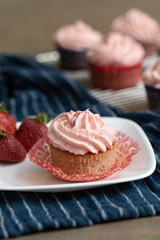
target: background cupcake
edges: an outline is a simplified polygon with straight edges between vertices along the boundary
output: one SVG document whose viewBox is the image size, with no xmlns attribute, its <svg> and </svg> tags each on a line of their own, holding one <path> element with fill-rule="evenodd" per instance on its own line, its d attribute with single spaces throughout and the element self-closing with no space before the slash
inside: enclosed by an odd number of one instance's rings
<svg viewBox="0 0 160 240">
<path fill-rule="evenodd" d="M 151 55 L 155 53 L 157 45 L 158 38 L 160 30 L 160 28 L 158 22 L 146 13 L 139 10 L 135 8 L 136 9 L 131 9 L 127 11 L 124 15 L 118 17 L 113 21 L 112 26 L 112 30 L 117 31 L 121 33 L 129 35 L 142 44 L 146 52 L 146 55 Z"/>
<path fill-rule="evenodd" d="M 87 50 L 93 47 L 102 41 L 102 34 L 97 31 L 94 30 L 88 25 L 82 21 L 78 20 L 75 24 L 69 25 L 64 26 L 57 30 L 58 31 L 54 34 L 54 38 L 53 40 L 56 47 L 60 54 L 61 58 L 61 67 L 63 68 L 72 69 L 76 69 L 85 68 L 86 66 L 86 54 Z"/>
<path fill-rule="evenodd" d="M 91 80 L 95 87 L 105 89 L 114 89 L 114 90 L 126 88 L 131 87 L 137 84 L 140 79 L 141 75 L 142 67 L 142 61 L 144 57 L 145 52 L 142 46 L 131 38 L 123 35 L 119 33 L 111 32 L 105 37 L 103 42 L 94 48 L 88 51 L 87 57 L 88 61 L 88 66 L 90 70 L 91 76 Z"/>
<path fill-rule="evenodd" d="M 154 66 L 147 68 L 143 74 L 143 79 L 146 89 L 148 97 L 148 103 L 150 108 L 153 109 L 160 109 L 160 59 L 159 59 Z"/>
</svg>

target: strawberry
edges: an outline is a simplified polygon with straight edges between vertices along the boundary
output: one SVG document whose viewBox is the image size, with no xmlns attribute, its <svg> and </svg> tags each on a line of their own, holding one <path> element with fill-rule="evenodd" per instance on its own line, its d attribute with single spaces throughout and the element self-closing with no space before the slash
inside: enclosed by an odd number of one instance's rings
<svg viewBox="0 0 160 240">
<path fill-rule="evenodd" d="M 28 152 L 37 141 L 44 136 L 47 135 L 47 131 L 48 129 L 46 125 L 51 119 L 52 118 L 48 118 L 46 114 L 42 112 L 43 113 L 40 113 L 36 116 L 32 116 L 28 117 L 31 119 L 27 119 L 23 120 L 23 121 L 19 128 L 16 132 L 16 136 L 23 145 L 27 151 Z"/>
<path fill-rule="evenodd" d="M 3 123 L 0 122 L 0 130 L 7 131 Z"/>
<path fill-rule="evenodd" d="M 13 135 L 15 135 L 16 131 L 16 121 L 14 117 L 13 115 L 12 117 L 12 115 L 8 113 L 8 111 L 4 103 L 3 102 L 0 106 L 0 123 L 3 124 L 6 130 Z"/>
<path fill-rule="evenodd" d="M 8 132 L 1 130 L 0 131 L 0 161 L 11 162 L 19 162 L 25 159 L 27 153 L 25 148 L 23 146 L 13 135 Z"/>
</svg>

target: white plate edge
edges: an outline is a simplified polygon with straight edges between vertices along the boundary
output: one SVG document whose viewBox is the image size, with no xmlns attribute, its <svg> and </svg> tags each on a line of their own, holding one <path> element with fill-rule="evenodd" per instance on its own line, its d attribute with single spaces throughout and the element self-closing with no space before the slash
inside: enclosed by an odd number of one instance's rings
<svg viewBox="0 0 160 240">
<path fill-rule="evenodd" d="M 35 186 L 37 185 L 31 186 L 20 186 L 12 187 L 12 186 L 7 188 L 2 186 L 0 186 L 0 190 L 7 191 L 29 191 L 33 192 L 34 191 L 38 191 L 47 192 L 52 190 L 55 192 L 54 190 L 60 190 L 65 188 L 70 190 L 68 191 L 73 191 L 73 189 L 77 188 L 77 191 L 82 189 L 100 187 L 101 186 L 105 186 L 114 184 L 121 183 L 138 180 L 146 177 L 152 174 L 154 171 L 156 167 L 156 160 L 154 152 L 150 142 L 147 136 L 143 130 L 137 123 L 132 120 L 126 118 L 118 117 L 110 117 L 102 116 L 101 115 L 102 119 L 111 120 L 111 119 L 129 122 L 137 128 L 141 133 L 145 139 L 148 143 L 149 148 L 150 146 L 150 151 L 152 154 L 154 158 L 153 165 L 151 169 L 149 169 L 149 171 L 143 174 L 141 174 L 141 177 L 137 179 L 137 177 L 132 177 L 132 180 L 129 180 L 125 178 L 123 179 L 114 179 L 106 181 L 98 180 L 100 181 L 88 182 L 77 182 L 69 183 L 67 186 L 67 183 L 54 185 L 41 185 Z M 17 124 L 20 124 L 22 122 L 17 122 Z M 93 184 L 94 182 L 94 186 Z"/>
</svg>

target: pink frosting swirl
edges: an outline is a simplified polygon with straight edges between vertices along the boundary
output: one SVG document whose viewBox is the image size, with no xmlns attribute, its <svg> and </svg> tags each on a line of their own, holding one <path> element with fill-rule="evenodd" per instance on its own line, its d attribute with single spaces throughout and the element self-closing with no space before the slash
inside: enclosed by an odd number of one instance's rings
<svg viewBox="0 0 160 240">
<path fill-rule="evenodd" d="M 137 40 L 143 43 L 156 43 L 157 41 L 158 35 L 160 30 L 159 25 L 155 19 L 154 19 L 146 13 L 139 10 L 135 8 L 136 9 L 131 9 L 126 12 L 126 14 L 115 19 L 112 24 L 112 28 L 114 31 L 118 31 L 120 32 L 131 36 Z"/>
<path fill-rule="evenodd" d="M 60 46 L 66 49 L 81 50 L 85 50 L 90 48 L 102 41 L 102 35 L 100 32 L 93 30 L 90 26 L 79 20 L 75 24 L 71 25 L 67 25 L 62 27 L 55 33 L 54 38 L 55 42 Z"/>
<path fill-rule="evenodd" d="M 158 60 L 154 66 L 150 67 L 147 69 L 145 71 L 143 75 L 143 80 L 146 85 L 152 86 L 156 88 L 160 89 L 160 60 Z"/>
<path fill-rule="evenodd" d="M 98 114 L 94 114 L 88 110 L 73 112 L 75 111 L 66 112 L 59 115 L 53 120 L 48 130 L 48 136 L 51 140 L 54 147 L 59 149 L 63 151 L 68 151 L 76 155 L 77 154 L 83 155 L 89 152 L 97 154 L 99 152 L 105 152 L 112 147 L 112 146 L 117 140 L 115 135 L 116 131 L 103 122 L 103 121 Z"/>
<path fill-rule="evenodd" d="M 142 46 L 131 38 L 127 36 L 125 36 L 119 33 L 112 32 L 106 36 L 103 43 L 88 51 L 87 57 L 89 62 L 92 63 L 96 64 L 100 66 L 102 65 L 121 66 L 132 66 L 142 61 L 145 54 L 145 52 Z"/>
</svg>

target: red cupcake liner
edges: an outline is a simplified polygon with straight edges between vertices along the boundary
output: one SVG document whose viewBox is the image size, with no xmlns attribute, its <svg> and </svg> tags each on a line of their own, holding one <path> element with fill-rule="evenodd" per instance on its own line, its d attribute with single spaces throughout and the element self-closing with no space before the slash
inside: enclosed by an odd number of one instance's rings
<svg viewBox="0 0 160 240">
<path fill-rule="evenodd" d="M 128 166 L 132 160 L 132 156 L 139 152 L 140 151 L 140 147 L 138 143 L 133 139 L 124 133 L 118 132 L 118 133 L 117 137 L 122 141 L 118 141 L 118 143 L 116 153 L 116 160 L 114 165 L 109 171 L 102 174 L 94 175 L 81 174 L 69 175 L 63 173 L 61 169 L 57 168 L 52 165 L 52 155 L 50 149 L 51 140 L 47 137 L 44 137 L 37 142 L 32 148 L 29 152 L 28 156 L 30 160 L 43 168 L 54 176 L 61 179 L 69 181 L 81 182 L 96 181 L 107 177 Z M 122 163 L 119 166 L 119 158 L 123 159 Z"/>
<path fill-rule="evenodd" d="M 142 71 L 142 63 L 139 63 L 133 66 L 123 67 L 125 66 L 119 67 L 121 66 L 96 66 L 98 65 L 88 63 L 88 67 L 90 71 L 91 76 L 91 80 L 96 88 L 106 89 L 110 89 L 117 90 L 132 87 L 136 85 L 139 81 L 141 77 Z"/>
<path fill-rule="evenodd" d="M 138 63 L 132 66 L 118 66 L 102 65 L 98 65 L 90 63 L 88 63 L 89 66 L 101 71 L 112 71 L 110 72 L 117 71 L 126 71 L 133 70 L 133 69 L 141 67 L 143 65 L 140 63 Z"/>
</svg>

